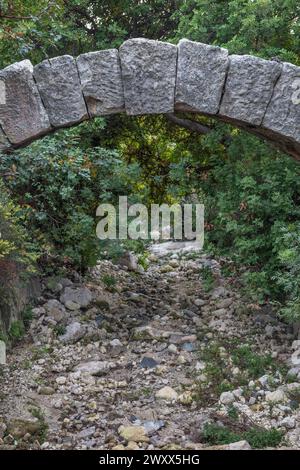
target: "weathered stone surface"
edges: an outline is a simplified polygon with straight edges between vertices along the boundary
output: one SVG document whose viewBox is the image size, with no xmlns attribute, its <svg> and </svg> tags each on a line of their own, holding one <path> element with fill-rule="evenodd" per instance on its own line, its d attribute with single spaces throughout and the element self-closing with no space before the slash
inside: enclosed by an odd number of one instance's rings
<svg viewBox="0 0 300 470">
<path fill-rule="evenodd" d="M 60 336 L 59 338 L 61 342 L 66 344 L 75 343 L 81 339 L 84 335 L 86 331 L 86 329 L 81 323 L 77 322 L 70 323 L 72 324 L 67 325 L 64 335 Z"/>
<path fill-rule="evenodd" d="M 92 117 L 117 113 L 121 112 L 125 110 L 123 88 L 119 55 L 117 49 L 110 49 L 101 51 L 88 53 L 80 55 L 77 59 L 77 64 L 81 82 L 83 95 L 87 104 L 89 113 Z"/>
<path fill-rule="evenodd" d="M 114 49 L 84 54 L 75 61 L 73 57 L 67 55 L 47 60 L 34 68 L 28 59 L 0 71 L 0 151 L 6 151 L 29 143 L 33 140 L 50 132 L 55 128 L 74 125 L 89 117 L 125 111 L 130 115 L 172 113 L 174 109 L 199 112 L 233 124 L 259 137 L 269 141 L 278 149 L 300 160 L 300 67 L 291 64 L 265 60 L 250 56 L 228 56 L 228 52 L 224 49 L 187 40 L 180 41 L 178 47 L 168 43 L 140 38 L 127 40 L 118 51 Z M 163 266 L 171 271 L 171 267 Z"/>
<path fill-rule="evenodd" d="M 74 369 L 75 372 L 88 373 L 86 374 L 94 375 L 98 376 L 106 374 L 112 367 L 112 364 L 106 361 L 90 361 L 88 362 L 82 363 L 76 366 Z"/>
<path fill-rule="evenodd" d="M 220 403 L 227 405 L 233 403 L 235 400 L 235 398 L 232 392 L 223 392 L 220 396 Z"/>
<path fill-rule="evenodd" d="M 287 397 L 284 391 L 278 389 L 272 392 L 267 392 L 266 395 L 266 401 L 274 403 L 285 402 L 287 401 Z"/>
<path fill-rule="evenodd" d="M 134 253 L 127 251 L 118 259 L 118 264 L 121 266 L 125 266 L 130 271 L 138 271 L 139 269 L 138 260 Z"/>
<path fill-rule="evenodd" d="M 91 291 L 87 288 L 83 287 L 84 288 L 76 288 L 66 287 L 64 293 L 61 295 L 60 300 L 62 303 L 66 305 L 67 303 L 71 301 L 77 304 L 78 304 L 79 308 L 84 308 L 88 306 L 92 300 L 92 295 Z"/>
<path fill-rule="evenodd" d="M 64 307 L 58 300 L 54 299 L 50 299 L 43 307 L 44 307 L 47 313 L 47 315 L 55 321 L 58 322 L 62 321 L 67 315 L 66 311 Z"/>
<path fill-rule="evenodd" d="M 120 426 L 118 430 L 119 433 L 121 437 L 127 441 L 138 442 L 149 442 L 149 438 L 146 434 L 145 430 L 143 426 L 138 426 L 132 425 L 134 426 Z"/>
<path fill-rule="evenodd" d="M 178 43 L 178 58 L 175 105 L 176 109 L 190 110 L 211 114 L 217 114 L 219 107 L 228 66 L 228 51 L 222 48 L 208 45 L 183 39 Z"/>
<path fill-rule="evenodd" d="M 284 62 L 281 75 L 275 87 L 271 101 L 267 109 L 262 126 L 284 136 L 290 137 L 300 144 L 300 67 Z"/>
<path fill-rule="evenodd" d="M 280 75 L 282 67 L 280 63 L 273 61 L 269 61 L 259 58 L 247 55 L 241 56 L 233 54 L 230 58 L 230 64 L 223 97 L 219 113 L 223 116 L 250 124 L 259 126 L 262 122 L 269 102 L 272 96 L 274 86 Z"/>
<path fill-rule="evenodd" d="M 120 56 L 124 89 L 126 113 L 131 115 L 169 113 L 174 111 L 174 102 L 176 71 L 177 51 L 177 47 L 171 44 L 158 41 L 143 39 L 131 39 L 125 42 L 120 48 L 119 52 Z"/>
<path fill-rule="evenodd" d="M 156 392 L 155 397 L 160 400 L 173 401 L 177 400 L 178 396 L 177 392 L 172 388 L 169 386 L 165 386 Z"/>
<path fill-rule="evenodd" d="M 86 119 L 88 115 L 84 99 L 82 94 L 78 71 L 74 58 L 70 56 L 67 55 L 44 61 L 34 68 L 34 76 L 44 104 L 48 112 L 50 121 L 53 127 L 61 127 L 71 125 Z"/>
<path fill-rule="evenodd" d="M 37 88 L 33 78 L 33 66 L 29 60 L 25 60 L 7 67 L 0 71 L 0 81 L 5 90 L 5 99 L 1 99 L 0 108 L 0 126 L 11 143 L 17 145 L 29 142 L 33 139 L 50 131 L 51 128 L 47 113 L 46 113 Z M 0 129 L 0 140 L 7 144 L 4 138 Z"/>
</svg>

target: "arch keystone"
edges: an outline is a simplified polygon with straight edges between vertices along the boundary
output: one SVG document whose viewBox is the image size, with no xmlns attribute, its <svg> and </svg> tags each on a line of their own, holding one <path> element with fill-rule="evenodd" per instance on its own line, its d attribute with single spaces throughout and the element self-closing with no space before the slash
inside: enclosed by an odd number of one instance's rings
<svg viewBox="0 0 300 470">
<path fill-rule="evenodd" d="M 139 38 L 140 39 L 130 39 L 123 43 L 119 50 L 121 64 L 124 92 L 126 113 L 130 115 L 171 113 L 174 111 L 174 103 L 176 72 L 177 52 L 177 46 L 164 42 Z"/>
</svg>

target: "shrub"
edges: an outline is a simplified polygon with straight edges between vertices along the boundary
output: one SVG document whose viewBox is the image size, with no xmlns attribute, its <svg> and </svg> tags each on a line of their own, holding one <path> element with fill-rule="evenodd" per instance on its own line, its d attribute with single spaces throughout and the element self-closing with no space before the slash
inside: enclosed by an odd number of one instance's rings
<svg viewBox="0 0 300 470">
<path fill-rule="evenodd" d="M 4 158 L 1 162 L 1 168 L 6 171 L 13 169 L 13 175 L 5 182 L 11 192 L 15 202 L 20 208 L 20 212 L 30 231 L 31 237 L 35 240 L 44 259 L 53 258 L 62 262 L 69 263 L 82 270 L 95 264 L 101 251 L 101 244 L 96 235 L 96 209 L 101 202 L 116 202 L 119 195 L 131 193 L 131 171 L 135 174 L 136 168 L 129 167 L 124 171 L 124 164 L 116 151 L 102 148 L 88 148 L 78 145 L 78 131 L 68 130 L 34 143 L 29 147 Z M 12 247 L 4 245 L 2 249 L 8 250 Z"/>
<path fill-rule="evenodd" d="M 34 245 L 30 240 L 29 234 L 24 227 L 24 219 L 21 207 L 13 202 L 10 198 L 8 192 L 0 180 L 0 275 L 9 278 L 10 271 L 13 272 L 15 264 L 22 264 L 23 268 L 29 272 L 35 270 L 36 253 L 36 249 Z"/>
<path fill-rule="evenodd" d="M 207 423 L 204 425 L 203 436 L 203 440 L 212 445 L 224 445 L 240 441 L 241 440 L 246 440 L 253 449 L 260 449 L 268 447 L 277 447 L 281 442 L 283 438 L 283 432 L 273 428 L 269 429 L 257 428 L 254 427 L 244 431 L 233 431 L 227 426 L 223 426 L 212 423 Z"/>
</svg>

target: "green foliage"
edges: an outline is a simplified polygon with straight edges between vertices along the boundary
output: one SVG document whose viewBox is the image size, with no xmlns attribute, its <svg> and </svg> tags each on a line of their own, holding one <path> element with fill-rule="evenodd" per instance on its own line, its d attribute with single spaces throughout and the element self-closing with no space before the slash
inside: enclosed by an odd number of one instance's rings
<svg viewBox="0 0 300 470">
<path fill-rule="evenodd" d="M 34 268 L 36 257 L 34 246 L 31 242 L 28 232 L 24 229 L 24 219 L 21 207 L 13 202 L 10 198 L 8 192 L 0 179 L 0 268 L 9 277 L 10 268 L 15 263 L 22 264 L 25 269 L 29 271 L 35 270 Z"/>
<path fill-rule="evenodd" d="M 270 367 L 274 366 L 274 362 L 273 358 L 269 355 L 260 355 L 253 352 L 249 346 L 244 345 L 237 348 L 233 351 L 232 356 L 233 364 L 243 370 L 248 370 L 250 376 L 254 379 L 258 378 L 265 373 L 266 370 L 270 369 Z"/>
<path fill-rule="evenodd" d="M 46 441 L 47 434 L 48 430 L 49 427 L 47 423 L 44 415 L 41 409 L 37 407 L 33 407 L 28 411 L 30 411 L 33 417 L 38 419 L 39 423 L 39 427 L 38 432 L 34 434 L 36 435 L 34 437 L 38 439 L 39 443 L 41 444 Z"/>
<path fill-rule="evenodd" d="M 24 325 L 25 328 L 28 328 L 33 317 L 32 310 L 32 308 L 29 304 L 28 307 L 27 305 L 22 313 L 22 318 Z"/>
<path fill-rule="evenodd" d="M 259 55 L 268 58 L 275 56 L 287 61 L 299 62 L 299 54 L 300 8 L 298 0 L 221 0 L 188 0 L 183 2 L 179 11 L 174 14 L 179 20 L 179 24 L 176 38 L 187 37 L 193 40 L 227 47 L 231 53 Z"/>
<path fill-rule="evenodd" d="M 205 267 L 205 265 L 201 270 L 202 285 L 205 292 L 208 292 L 212 290 L 215 284 L 215 279 L 213 275 L 212 271 L 209 267 Z"/>
<path fill-rule="evenodd" d="M 66 330 L 66 329 L 65 325 L 57 324 L 56 326 L 55 324 L 54 330 L 57 336 L 61 336 L 65 334 Z"/>
<path fill-rule="evenodd" d="M 278 362 L 269 355 L 263 354 L 258 351 L 254 351 L 248 344 L 239 344 L 239 341 L 217 340 L 219 341 L 211 341 L 200 353 L 200 358 L 205 364 L 205 369 L 203 370 L 206 380 L 197 382 L 197 386 L 195 390 L 194 397 L 195 401 L 201 406 L 207 406 L 216 402 L 222 392 L 233 390 L 241 386 L 247 386 L 250 380 L 255 380 L 267 373 L 274 373 L 278 370 L 285 375 L 286 371 L 282 363 Z M 241 371 L 236 375 L 232 374 L 231 363 Z"/>
<path fill-rule="evenodd" d="M 104 283 L 107 288 L 112 289 L 116 287 L 117 281 L 115 277 L 111 275 L 106 274 L 104 275 L 103 275 L 101 279 L 103 283 Z"/>
<path fill-rule="evenodd" d="M 44 0 L 35 1 L 31 0 L 1 0 L 0 4 L 1 14 L 0 37 L 0 67 L 8 65 L 13 61 L 29 58 L 34 62 L 38 62 L 46 58 L 65 54 L 78 55 L 83 52 L 120 46 L 123 41 L 131 37 L 149 37 L 159 39 L 166 39 L 175 29 L 178 21 L 173 15 L 182 2 L 178 0 L 158 0 L 143 2 L 136 0 L 71 0 L 67 1 L 61 0 L 48 1 Z"/>
<path fill-rule="evenodd" d="M 296 221 L 285 225 L 281 224 L 278 224 L 277 229 L 278 236 L 276 246 L 276 260 L 279 268 L 273 272 L 272 281 L 276 284 L 277 288 L 281 293 L 279 300 L 284 300 L 285 302 L 284 306 L 281 306 L 280 311 L 281 316 L 286 320 L 290 322 L 299 321 L 300 315 L 300 282 L 299 284 L 300 274 L 300 222 Z"/>
<path fill-rule="evenodd" d="M 59 259 L 74 265 L 79 269 L 84 270 L 88 266 L 94 265 L 99 257 L 101 249 L 101 244 L 96 236 L 96 209 L 100 203 L 106 202 L 117 203 L 119 195 L 131 193 L 131 170 L 135 176 L 136 169 L 124 164 L 116 151 L 96 147 L 85 149 L 78 145 L 78 131 L 63 131 L 56 135 L 35 143 L 29 147 L 5 158 L 0 163 L 0 167 L 5 171 L 14 169 L 15 174 L 6 183 L 20 209 L 22 215 L 32 236 L 36 240 L 37 246 L 44 258 Z"/>
<path fill-rule="evenodd" d="M 227 427 L 212 423 L 207 423 L 204 425 L 203 436 L 203 440 L 212 445 L 224 445 L 243 440 L 247 441 L 253 449 L 260 449 L 268 447 L 277 447 L 281 442 L 283 438 L 283 432 L 273 428 L 269 429 L 257 428 L 253 427 L 245 431 L 234 431 Z"/>
<path fill-rule="evenodd" d="M 16 341 L 20 339 L 24 336 L 25 330 L 23 323 L 20 321 L 15 321 L 13 322 L 12 323 L 9 332 L 9 336 L 12 341 Z"/>
</svg>

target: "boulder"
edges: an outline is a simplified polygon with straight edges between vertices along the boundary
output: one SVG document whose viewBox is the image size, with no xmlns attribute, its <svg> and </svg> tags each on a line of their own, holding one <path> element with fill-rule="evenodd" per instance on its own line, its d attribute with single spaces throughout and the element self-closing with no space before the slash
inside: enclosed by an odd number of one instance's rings
<svg viewBox="0 0 300 470">
<path fill-rule="evenodd" d="M 64 335 L 60 336 L 59 338 L 62 343 L 68 344 L 75 343 L 81 339 L 85 334 L 86 330 L 84 326 L 78 322 L 74 322 L 68 325 L 67 326 Z"/>
<path fill-rule="evenodd" d="M 61 304 L 58 300 L 54 299 L 50 299 L 43 307 L 45 309 L 48 316 L 57 322 L 59 322 L 66 318 L 67 314 L 64 305 Z"/>
<path fill-rule="evenodd" d="M 86 373 L 92 375 L 98 376 L 106 374 L 112 367 L 112 364 L 106 361 L 88 361 L 90 362 L 86 362 L 78 364 L 74 369 L 75 372 L 79 372 Z"/>
<path fill-rule="evenodd" d="M 272 403 L 276 403 L 285 402 L 288 400 L 287 396 L 283 390 L 278 389 L 272 392 L 267 392 L 266 395 L 266 401 Z"/>
<path fill-rule="evenodd" d="M 178 397 L 178 395 L 176 391 L 172 388 L 170 386 L 166 386 L 157 391 L 155 395 L 157 399 L 161 400 L 172 401 L 176 401 Z"/>
<path fill-rule="evenodd" d="M 234 394 L 231 392 L 223 392 L 220 397 L 220 403 L 227 405 L 231 404 L 236 400 Z"/>
<path fill-rule="evenodd" d="M 61 295 L 60 300 L 65 306 L 69 302 L 73 302 L 79 305 L 80 308 L 84 308 L 88 307 L 92 300 L 92 294 L 90 290 L 88 288 L 84 287 L 78 288 L 66 287 L 63 294 Z"/>
<path fill-rule="evenodd" d="M 120 426 L 118 430 L 120 436 L 127 441 L 136 442 L 149 442 L 149 438 L 146 434 L 145 430 L 143 426 L 138 426 L 132 425 L 134 426 Z"/>
<path fill-rule="evenodd" d="M 119 258 L 118 263 L 121 266 L 125 266 L 130 271 L 135 271 L 135 272 L 139 271 L 138 261 L 136 256 L 132 253 L 127 251 Z"/>
<path fill-rule="evenodd" d="M 291 365 L 295 367 L 296 367 L 300 366 L 300 349 L 296 349 L 293 353 L 290 359 Z"/>
<path fill-rule="evenodd" d="M 41 421 L 37 418 L 31 417 L 33 418 L 15 418 L 10 421 L 7 425 L 7 433 L 17 438 L 21 438 L 27 434 L 33 435 L 41 431 L 42 427 L 42 425 Z"/>
</svg>

